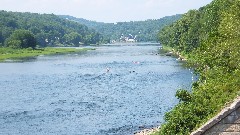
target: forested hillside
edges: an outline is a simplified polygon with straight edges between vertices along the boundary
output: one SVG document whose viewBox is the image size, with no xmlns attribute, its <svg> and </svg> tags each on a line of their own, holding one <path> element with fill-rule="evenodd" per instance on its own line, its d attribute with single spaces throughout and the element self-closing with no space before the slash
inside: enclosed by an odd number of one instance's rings
<svg viewBox="0 0 240 135">
<path fill-rule="evenodd" d="M 173 47 L 175 52 L 180 52 L 182 55 L 187 56 L 189 64 L 195 67 L 196 71 L 200 76 L 198 81 L 194 83 L 191 92 L 184 90 L 180 90 L 175 94 L 180 101 L 178 105 L 165 115 L 166 123 L 161 127 L 161 131 L 155 134 L 188 134 L 219 112 L 224 105 L 235 98 L 239 94 L 240 82 L 240 9 L 240 0 L 213 0 L 210 4 L 197 10 L 192 10 L 185 14 L 184 14 L 182 18 L 171 25 L 164 28 L 159 34 L 159 38 L 162 44 L 168 46 Z"/>
<path fill-rule="evenodd" d="M 135 21 L 127 22 L 109 23 L 97 22 L 93 21 L 89 21 L 84 19 L 72 17 L 73 16 L 67 16 L 64 15 L 60 16 L 60 17 L 77 22 L 78 22 L 96 30 L 98 32 L 102 34 L 103 34 L 105 39 L 114 40 L 118 42 L 125 39 L 125 37 L 129 39 L 134 39 L 138 41 L 139 42 L 153 41 L 157 41 L 157 34 L 163 27 L 172 23 L 179 19 L 182 15 L 177 15 L 164 17 L 160 19 L 151 19 L 144 21 Z"/>
<path fill-rule="evenodd" d="M 17 32 L 20 33 L 24 30 L 33 34 L 36 39 L 38 45 L 42 47 L 51 46 L 78 46 L 81 44 L 94 44 L 99 43 L 102 39 L 101 35 L 93 30 L 88 28 L 88 27 L 75 22 L 60 18 L 58 16 L 51 14 L 46 14 L 26 13 L 12 12 L 0 11 L 0 46 L 3 46 L 7 44 L 6 42 L 9 37 L 15 32 L 13 31 L 19 30 L 21 30 Z"/>
</svg>

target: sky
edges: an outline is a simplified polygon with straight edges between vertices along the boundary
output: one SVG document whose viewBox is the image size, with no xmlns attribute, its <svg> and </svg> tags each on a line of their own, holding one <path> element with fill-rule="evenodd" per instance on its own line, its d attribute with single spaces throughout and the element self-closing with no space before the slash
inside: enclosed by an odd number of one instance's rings
<svg viewBox="0 0 240 135">
<path fill-rule="evenodd" d="M 172 15 L 185 13 L 191 9 L 197 9 L 205 5 L 209 4 L 212 0 L 0 0 L 0 10 L 3 10 L 17 12 L 22 12 L 43 13 L 61 15 L 70 15 L 79 18 L 83 18 L 89 20 L 101 22 L 112 23 L 118 22 L 133 21 L 138 21 L 150 19 L 158 19 L 163 17 Z"/>
</svg>

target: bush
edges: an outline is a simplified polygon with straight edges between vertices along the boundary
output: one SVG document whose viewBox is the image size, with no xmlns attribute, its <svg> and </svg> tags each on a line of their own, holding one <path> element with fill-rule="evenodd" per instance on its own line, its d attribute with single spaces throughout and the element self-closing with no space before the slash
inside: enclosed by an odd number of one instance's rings
<svg viewBox="0 0 240 135">
<path fill-rule="evenodd" d="M 195 12 L 189 12 L 180 20 L 174 24 L 165 28 L 165 32 L 161 32 L 162 39 L 166 45 L 176 48 L 180 51 L 188 53 L 190 57 L 188 62 L 196 67 L 196 70 L 200 77 L 198 82 L 193 83 L 193 85 L 191 93 L 185 90 L 178 90 L 176 96 L 180 101 L 180 103 L 164 116 L 166 121 L 162 126 L 161 130 L 156 134 L 170 134 L 187 135 L 218 113 L 226 104 L 236 98 L 239 93 L 240 83 L 240 41 L 239 37 L 240 33 L 240 0 L 234 0 L 229 1 L 225 0 L 215 0 L 210 4 L 201 8 Z M 193 43 L 196 39 L 197 43 Z M 190 34 L 192 32 L 195 34 Z"/>
<path fill-rule="evenodd" d="M 24 30 L 17 30 L 13 32 L 8 39 L 6 39 L 5 44 L 7 47 L 16 48 L 20 48 L 18 49 L 25 48 L 30 48 L 28 47 L 35 48 L 36 46 L 36 40 L 34 36 L 30 31 Z"/>
<path fill-rule="evenodd" d="M 192 96 L 191 95 L 187 90 L 183 90 L 181 89 L 177 91 L 175 96 L 181 101 L 186 102 L 192 101 L 191 100 Z"/>
</svg>

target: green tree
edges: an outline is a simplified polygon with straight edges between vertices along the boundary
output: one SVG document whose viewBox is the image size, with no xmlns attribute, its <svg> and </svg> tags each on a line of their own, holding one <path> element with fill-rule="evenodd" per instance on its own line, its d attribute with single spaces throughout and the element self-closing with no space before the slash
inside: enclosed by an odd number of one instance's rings
<svg viewBox="0 0 240 135">
<path fill-rule="evenodd" d="M 23 30 L 27 30 L 31 31 L 34 35 L 40 47 L 53 46 L 74 46 L 78 45 L 79 41 L 85 43 L 85 37 L 90 34 L 96 35 L 100 34 L 93 30 L 83 25 L 76 22 L 64 19 L 52 14 L 46 14 L 28 13 L 12 12 L 0 11 L 0 28 L 1 32 L 0 37 L 0 43 L 6 43 L 5 39 L 9 38 L 12 33 L 16 30 L 22 29 Z M 102 40 L 99 38 L 100 39 L 94 38 L 90 38 L 94 40 L 94 41 L 87 41 L 90 42 L 100 42 L 95 40 Z M 68 35 L 68 38 L 64 37 L 64 35 Z"/>
<path fill-rule="evenodd" d="M 76 32 L 72 32 L 68 34 L 65 34 L 63 38 L 67 44 L 72 44 L 76 46 L 78 46 L 81 41 L 82 38 L 81 35 Z"/>
<path fill-rule="evenodd" d="M 136 34 L 136 40 L 144 42 L 149 41 L 156 41 L 157 39 L 157 34 L 164 26 L 172 23 L 179 19 L 182 15 L 176 15 L 172 16 L 164 17 L 160 19 L 151 19 L 144 21 L 134 21 L 126 22 L 110 23 L 105 23 L 92 21 L 84 20 L 86 19 L 77 18 L 70 16 L 59 16 L 62 18 L 74 21 L 75 22 L 79 22 L 80 24 L 84 24 L 90 28 L 92 28 L 103 35 L 103 38 L 100 38 L 101 41 L 108 39 L 113 40 L 120 41 L 120 38 L 122 34 L 127 37 L 130 34 L 134 36 L 134 38 Z M 88 42 L 94 43 L 98 43 L 94 40 L 98 40 L 98 35 L 93 33 L 91 38 L 88 36 L 85 37 L 86 40 L 85 43 L 90 43 Z M 89 39 L 91 39 L 94 41 L 89 41 Z"/>
<path fill-rule="evenodd" d="M 170 112 L 166 113 L 165 118 L 166 122 L 161 127 L 161 131 L 157 134 L 163 134 L 170 135 L 168 134 L 186 135 L 190 133 L 195 129 L 218 113 L 228 102 L 233 100 L 239 93 L 240 79 L 240 37 L 240 0 L 214 0 L 208 5 L 201 8 L 197 11 L 190 11 L 179 20 L 172 25 L 165 27 L 159 34 L 160 41 L 165 45 L 173 47 L 182 53 L 185 52 L 189 57 L 188 62 L 195 67 L 195 69 L 199 76 L 199 80 L 193 84 L 192 91 L 181 90 L 177 91 L 176 96 L 180 101 Z"/>
<path fill-rule="evenodd" d="M 5 45 L 9 47 L 16 48 L 28 48 L 30 47 L 34 49 L 36 46 L 36 40 L 34 36 L 30 31 L 26 30 L 17 30 L 12 33 L 10 37 L 6 40 Z"/>
</svg>

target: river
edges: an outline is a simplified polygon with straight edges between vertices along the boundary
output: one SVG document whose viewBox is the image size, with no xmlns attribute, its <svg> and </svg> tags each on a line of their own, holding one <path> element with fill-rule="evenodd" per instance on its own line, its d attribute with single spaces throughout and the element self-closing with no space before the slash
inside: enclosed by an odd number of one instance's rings
<svg viewBox="0 0 240 135">
<path fill-rule="evenodd" d="M 174 97 L 175 93 L 178 88 L 185 88 L 189 89 L 192 82 L 192 75 L 190 70 L 183 67 L 181 63 L 174 58 L 160 55 L 156 55 L 159 47 L 154 45 L 136 45 L 132 44 L 121 46 L 107 46 L 95 47 L 95 50 L 79 54 L 71 54 L 52 56 L 40 56 L 34 59 L 18 62 L 4 63 L 0 63 L 0 134 L 47 135 L 66 134 L 71 135 L 75 134 L 84 135 L 130 135 L 144 128 L 148 128 L 158 126 L 164 121 L 163 118 L 165 112 L 170 110 L 179 101 Z"/>
</svg>

